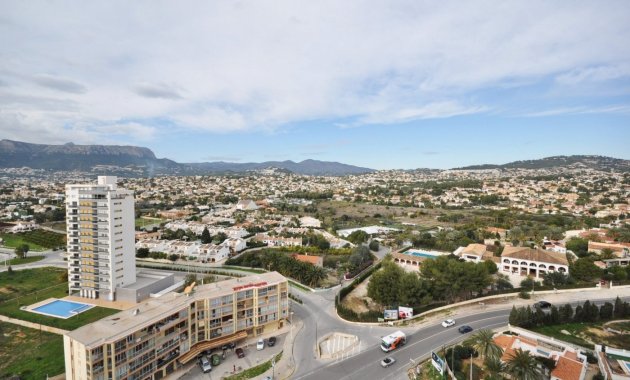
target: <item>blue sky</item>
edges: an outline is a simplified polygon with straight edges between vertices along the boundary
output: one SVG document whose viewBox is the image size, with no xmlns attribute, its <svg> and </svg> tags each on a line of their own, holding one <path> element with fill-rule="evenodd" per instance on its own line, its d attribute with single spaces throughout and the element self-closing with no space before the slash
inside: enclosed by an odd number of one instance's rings
<svg viewBox="0 0 630 380">
<path fill-rule="evenodd" d="M 185 162 L 224 160 L 238 162 L 315 159 L 337 161 L 379 169 L 428 167 L 445 168 L 485 163 L 499 163 L 564 154 L 598 154 L 630 159 L 630 4 L 626 1 L 578 2 L 516 1 L 443 2 L 391 1 L 287 1 L 223 2 L 194 1 L 168 2 L 143 1 L 78 4 L 73 1 L 8 1 L 0 6 L 0 137 L 37 143 L 116 144 L 147 146 L 159 156 Z"/>
</svg>

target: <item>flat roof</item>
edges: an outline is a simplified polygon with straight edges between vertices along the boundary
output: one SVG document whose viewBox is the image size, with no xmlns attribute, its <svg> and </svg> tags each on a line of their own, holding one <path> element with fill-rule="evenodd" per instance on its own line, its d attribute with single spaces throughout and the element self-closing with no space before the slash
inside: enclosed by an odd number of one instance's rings
<svg viewBox="0 0 630 380">
<path fill-rule="evenodd" d="M 195 287 L 194 291 L 188 296 L 182 293 L 170 292 L 158 298 L 150 298 L 127 310 L 112 315 L 90 324 L 81 327 L 65 334 L 72 339 L 81 343 L 90 348 L 96 347 L 106 343 L 116 341 L 149 325 L 158 320 L 181 310 L 193 301 L 214 298 L 234 293 L 241 290 L 279 284 L 288 280 L 276 271 L 239 278 L 232 279 Z"/>
<path fill-rule="evenodd" d="M 136 274 L 136 282 L 122 287 L 120 288 L 125 289 L 140 289 L 145 287 L 165 278 L 170 277 L 174 277 L 174 274 L 170 273 L 157 272 L 145 271 L 138 271 Z"/>
</svg>

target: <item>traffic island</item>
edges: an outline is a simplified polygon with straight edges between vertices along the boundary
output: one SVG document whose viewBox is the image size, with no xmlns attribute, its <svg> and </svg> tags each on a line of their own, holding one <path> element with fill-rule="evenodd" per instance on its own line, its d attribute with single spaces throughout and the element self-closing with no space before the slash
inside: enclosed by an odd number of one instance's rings
<svg viewBox="0 0 630 380">
<path fill-rule="evenodd" d="M 318 358 L 323 359 L 332 359 L 342 357 L 354 350 L 359 345 L 359 339 L 357 336 L 343 333 L 331 333 L 319 340 L 317 344 L 317 350 Z"/>
</svg>

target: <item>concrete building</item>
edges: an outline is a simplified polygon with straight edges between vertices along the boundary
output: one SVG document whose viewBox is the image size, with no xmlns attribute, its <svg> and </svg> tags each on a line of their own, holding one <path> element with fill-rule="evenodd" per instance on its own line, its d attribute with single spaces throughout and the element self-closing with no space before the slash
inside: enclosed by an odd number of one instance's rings
<svg viewBox="0 0 630 380">
<path fill-rule="evenodd" d="M 276 330 L 282 327 L 289 315 L 287 279 L 275 271 L 263 274 L 209 284 L 194 288 L 187 293 L 168 293 L 141 303 L 137 307 L 113 315 L 65 334 L 64 341 L 66 378 L 76 380 L 161 379 L 195 358 L 203 351 Z"/>
<path fill-rule="evenodd" d="M 501 255 L 501 262 L 499 266 L 501 271 L 524 276 L 532 276 L 537 278 L 541 278 L 547 273 L 558 272 L 569 275 L 569 265 L 566 254 L 539 249 L 535 249 L 527 247 L 518 247 L 506 246 Z"/>
<path fill-rule="evenodd" d="M 122 287 L 135 283 L 136 277 L 134 240 L 134 192 L 116 187 L 117 176 L 99 176 L 97 184 L 78 184 L 66 185 L 66 211 L 69 290 L 71 294 L 78 292 L 80 296 L 91 298 L 104 298 L 111 301 L 116 299 L 115 291 L 117 287 Z"/>
</svg>

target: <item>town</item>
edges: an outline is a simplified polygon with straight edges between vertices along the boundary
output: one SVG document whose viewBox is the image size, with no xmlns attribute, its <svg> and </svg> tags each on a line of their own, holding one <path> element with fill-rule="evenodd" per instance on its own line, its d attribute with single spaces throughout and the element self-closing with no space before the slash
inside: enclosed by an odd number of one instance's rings
<svg viewBox="0 0 630 380">
<path fill-rule="evenodd" d="M 428 378 L 434 373 L 494 374 L 498 365 L 505 375 L 518 376 L 508 352 L 531 357 L 536 376 L 580 380 L 609 373 L 623 376 L 623 357 L 627 341 L 611 332 L 626 328 L 613 320 L 630 315 L 630 227 L 627 222 L 629 174 L 579 167 L 572 168 L 484 170 L 379 171 L 367 174 L 336 177 L 295 175 L 272 168 L 240 175 L 138 178 L 94 177 L 88 173 L 4 176 L 1 187 L 3 279 L 3 331 L 11 331 L 14 325 L 44 328 L 52 344 L 54 334 L 62 334 L 66 360 L 43 359 L 45 374 L 65 373 L 65 378 L 194 378 L 207 371 L 223 378 L 253 378 L 269 374 L 273 378 L 330 378 L 320 367 L 332 359 L 336 366 L 362 366 L 375 355 L 366 349 L 382 340 L 385 353 L 412 339 L 456 325 L 457 337 L 449 347 L 424 346 L 409 352 L 411 363 L 388 355 L 380 364 L 400 372 L 396 376 Z M 571 321 L 590 322 L 565 336 L 564 324 Z M 52 275 L 53 290 L 31 280 Z M 22 288 L 11 285 L 18 275 L 32 282 Z M 487 326 L 469 313 L 487 315 L 492 324 Z M 603 323 L 608 326 L 598 337 L 592 330 Z M 374 326 L 369 337 L 362 326 Z M 207 324 L 192 324 L 193 316 Z M 498 334 L 509 327 L 508 335 Z"/>
</svg>

